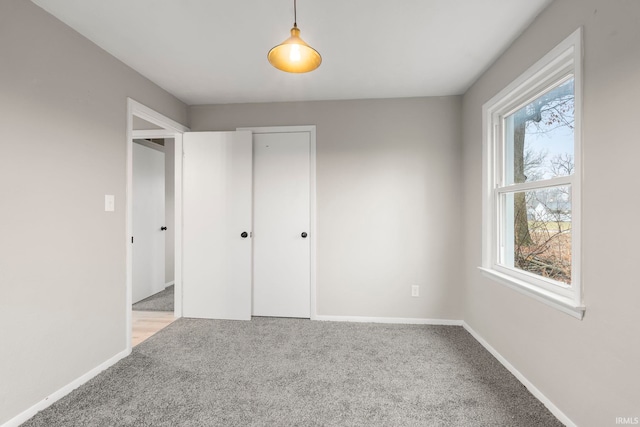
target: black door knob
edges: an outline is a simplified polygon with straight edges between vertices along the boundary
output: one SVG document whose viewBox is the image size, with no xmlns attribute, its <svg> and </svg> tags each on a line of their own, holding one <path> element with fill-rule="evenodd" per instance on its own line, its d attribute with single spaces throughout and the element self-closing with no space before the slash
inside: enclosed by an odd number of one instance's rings
<svg viewBox="0 0 640 427">
<path fill-rule="evenodd" d="M 302 232 L 301 235 L 302 238 L 305 238 L 309 235 L 305 232 Z"/>
<path fill-rule="evenodd" d="M 248 233 L 246 232 L 242 232 L 241 235 L 242 238 L 244 238 L 248 237 Z"/>
<path fill-rule="evenodd" d="M 166 226 L 162 226 L 161 229 L 161 231 L 163 231 L 167 230 L 167 227 Z"/>
</svg>

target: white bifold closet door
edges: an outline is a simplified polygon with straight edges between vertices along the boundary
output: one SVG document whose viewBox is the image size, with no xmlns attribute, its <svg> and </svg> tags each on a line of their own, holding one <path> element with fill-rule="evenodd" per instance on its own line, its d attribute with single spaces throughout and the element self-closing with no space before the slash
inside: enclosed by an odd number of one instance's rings
<svg viewBox="0 0 640 427">
<path fill-rule="evenodd" d="M 251 319 L 251 226 L 252 204 L 252 133 L 248 131 L 231 132 L 192 132 L 183 134 L 183 267 L 182 281 L 183 291 L 183 317 L 243 320 Z"/>
<path fill-rule="evenodd" d="M 310 240 L 315 236 L 310 236 L 310 134 L 306 132 L 292 132 L 290 133 L 257 133 L 253 135 L 254 149 L 254 207 L 253 314 L 258 316 L 310 318 Z"/>
</svg>

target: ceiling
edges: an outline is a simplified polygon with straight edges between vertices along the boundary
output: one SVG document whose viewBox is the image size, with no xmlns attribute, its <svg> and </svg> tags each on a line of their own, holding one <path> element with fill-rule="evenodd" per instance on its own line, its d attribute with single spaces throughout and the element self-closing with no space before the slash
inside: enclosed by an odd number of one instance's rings
<svg viewBox="0 0 640 427">
<path fill-rule="evenodd" d="M 266 58 L 267 51 L 288 37 L 293 23 L 293 0 L 31 0 L 116 57 L 189 105 L 254 102 L 435 96 L 462 94 L 552 0 L 298 0 L 297 14 L 301 37 L 322 54 L 323 62 L 318 70 L 304 74 L 288 74 L 271 67 Z"/>
</svg>

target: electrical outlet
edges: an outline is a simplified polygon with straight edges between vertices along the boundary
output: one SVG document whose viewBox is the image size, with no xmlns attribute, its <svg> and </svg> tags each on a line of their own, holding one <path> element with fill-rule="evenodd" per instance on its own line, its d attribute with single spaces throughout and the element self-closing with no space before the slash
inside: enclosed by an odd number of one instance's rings
<svg viewBox="0 0 640 427">
<path fill-rule="evenodd" d="M 411 290 L 411 296 L 414 297 L 419 297 L 419 285 L 412 285 Z"/>
</svg>

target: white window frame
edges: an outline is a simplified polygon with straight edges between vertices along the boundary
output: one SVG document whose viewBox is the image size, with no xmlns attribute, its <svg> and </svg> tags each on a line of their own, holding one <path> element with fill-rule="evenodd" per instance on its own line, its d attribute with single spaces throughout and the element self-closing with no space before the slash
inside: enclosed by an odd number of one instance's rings
<svg viewBox="0 0 640 427">
<path fill-rule="evenodd" d="M 581 259 L 581 181 L 582 176 L 581 147 L 582 89 L 582 30 L 579 28 L 505 88 L 483 105 L 483 242 L 481 271 L 489 278 L 580 319 L 584 316 L 585 308 L 582 302 Z M 566 285 L 525 271 L 509 268 L 499 264 L 499 243 L 501 224 L 499 203 L 501 194 L 562 185 L 571 185 L 572 197 L 572 285 Z M 570 74 L 574 77 L 574 173 L 570 176 L 547 179 L 543 181 L 504 185 L 504 144 L 503 119 L 566 80 Z"/>
</svg>

